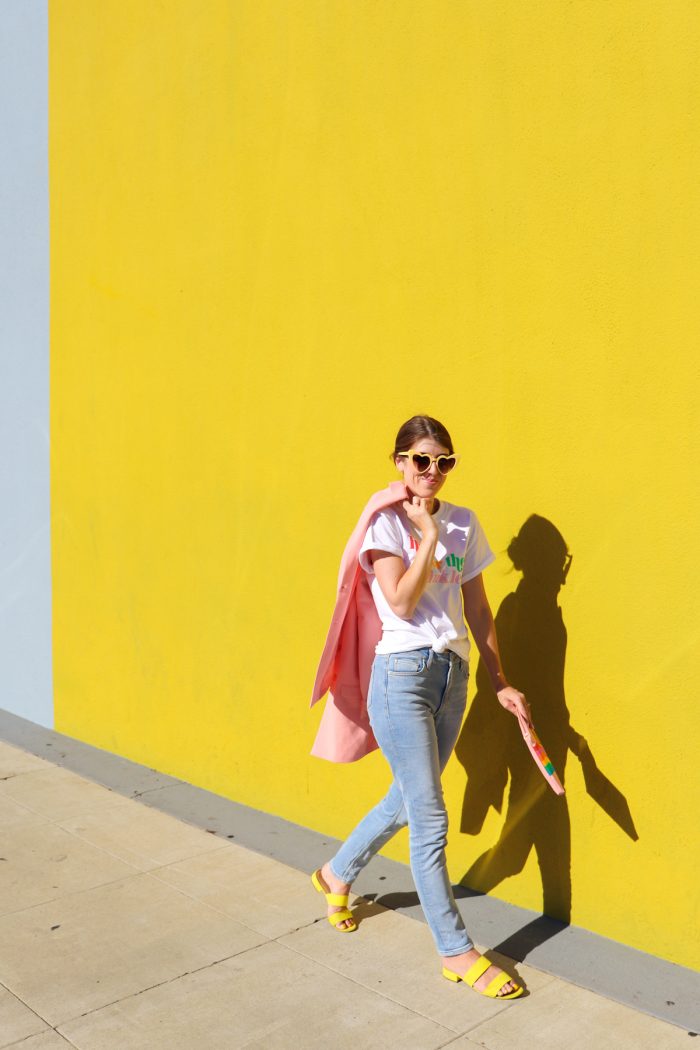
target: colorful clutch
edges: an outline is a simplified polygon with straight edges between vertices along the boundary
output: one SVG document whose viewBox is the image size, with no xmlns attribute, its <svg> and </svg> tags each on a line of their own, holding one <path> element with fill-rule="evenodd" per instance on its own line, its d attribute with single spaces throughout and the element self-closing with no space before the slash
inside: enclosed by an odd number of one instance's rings
<svg viewBox="0 0 700 1050">
<path fill-rule="evenodd" d="M 520 711 L 516 711 L 522 734 L 536 764 L 554 792 L 558 795 L 563 795 L 565 790 L 559 779 L 552 763 L 545 751 L 534 729 L 533 723 L 528 723 Z"/>
</svg>

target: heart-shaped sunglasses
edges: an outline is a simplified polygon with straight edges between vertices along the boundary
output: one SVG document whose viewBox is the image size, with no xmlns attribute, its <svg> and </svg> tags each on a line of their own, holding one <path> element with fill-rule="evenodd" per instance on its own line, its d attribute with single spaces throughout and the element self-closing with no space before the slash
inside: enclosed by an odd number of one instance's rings
<svg viewBox="0 0 700 1050">
<path fill-rule="evenodd" d="M 436 463 L 438 471 L 444 476 L 454 469 L 458 462 L 460 457 L 455 454 L 434 457 L 426 453 L 413 450 L 406 451 L 395 454 L 400 457 L 407 457 L 419 474 L 426 473 L 430 468 L 432 463 Z"/>
</svg>

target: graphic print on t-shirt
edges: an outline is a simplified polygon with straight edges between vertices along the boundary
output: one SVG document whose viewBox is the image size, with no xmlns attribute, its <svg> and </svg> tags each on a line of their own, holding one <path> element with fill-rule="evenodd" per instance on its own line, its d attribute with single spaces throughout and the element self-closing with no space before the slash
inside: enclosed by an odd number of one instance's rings
<svg viewBox="0 0 700 1050">
<path fill-rule="evenodd" d="M 442 561 L 437 558 L 433 559 L 432 571 L 428 584 L 447 584 L 460 583 L 465 558 L 450 552 Z M 408 539 L 409 548 L 414 552 L 418 551 L 419 544 L 417 539 L 410 533 Z"/>
<path fill-rule="evenodd" d="M 374 603 L 382 623 L 382 637 L 376 648 L 377 653 L 400 652 L 428 645 L 438 652 L 450 648 L 467 661 L 469 654 L 469 642 L 463 611 L 461 587 L 495 559 L 475 514 L 469 509 L 442 502 L 434 518 L 439 534 L 430 576 L 410 619 L 399 617 L 386 600 L 374 572 L 370 551 L 382 551 L 401 557 L 407 570 L 415 556 L 422 539 L 401 507 L 391 507 L 377 513 L 371 521 L 361 547 L 359 558 L 361 567 L 371 578 L 371 590 Z"/>
</svg>

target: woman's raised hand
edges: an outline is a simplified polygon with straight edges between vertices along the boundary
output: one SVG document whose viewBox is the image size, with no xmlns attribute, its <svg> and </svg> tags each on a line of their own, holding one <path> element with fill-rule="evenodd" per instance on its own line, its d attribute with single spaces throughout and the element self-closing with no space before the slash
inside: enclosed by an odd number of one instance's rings
<svg viewBox="0 0 700 1050">
<path fill-rule="evenodd" d="M 403 507 L 409 519 L 421 532 L 423 536 L 433 533 L 437 534 L 437 528 L 433 519 L 428 509 L 428 499 L 414 496 L 412 501 L 407 500 L 403 501 Z"/>
</svg>

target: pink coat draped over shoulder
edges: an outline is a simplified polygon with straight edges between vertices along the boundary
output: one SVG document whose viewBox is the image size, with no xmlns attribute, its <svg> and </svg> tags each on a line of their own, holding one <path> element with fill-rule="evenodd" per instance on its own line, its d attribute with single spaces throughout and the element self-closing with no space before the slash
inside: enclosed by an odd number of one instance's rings
<svg viewBox="0 0 700 1050">
<path fill-rule="evenodd" d="M 396 481 L 370 498 L 348 541 L 341 559 L 336 602 L 325 644 L 316 675 L 311 702 L 311 707 L 330 690 L 311 754 L 335 762 L 349 762 L 357 760 L 378 747 L 369 724 L 366 705 L 368 686 L 375 648 L 382 635 L 382 626 L 372 598 L 369 579 L 359 563 L 359 552 L 371 519 L 376 512 L 406 499 L 407 493 L 403 482 Z"/>
</svg>

